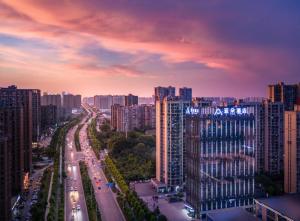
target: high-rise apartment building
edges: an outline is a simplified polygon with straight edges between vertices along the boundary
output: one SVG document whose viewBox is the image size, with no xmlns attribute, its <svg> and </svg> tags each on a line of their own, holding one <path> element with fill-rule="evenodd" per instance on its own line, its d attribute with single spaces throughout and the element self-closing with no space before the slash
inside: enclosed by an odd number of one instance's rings
<svg viewBox="0 0 300 221">
<path fill-rule="evenodd" d="M 188 88 L 184 87 L 185 88 L 180 88 L 179 91 L 179 96 L 181 99 L 191 101 L 192 99 L 192 88 Z"/>
<path fill-rule="evenodd" d="M 41 105 L 44 106 L 50 105 L 54 105 L 60 108 L 62 105 L 62 99 L 60 94 L 50 94 L 44 93 L 41 99 Z"/>
<path fill-rule="evenodd" d="M 254 191 L 255 159 L 256 138 L 255 123 L 255 108 L 248 106 L 230 106 L 228 107 L 208 107 L 190 108 L 186 121 L 186 136 L 185 134 L 186 146 L 187 165 L 186 172 L 187 176 L 186 185 L 186 200 L 194 209 L 198 217 L 212 210 L 233 207 L 247 207 L 253 204 Z"/>
<path fill-rule="evenodd" d="M 123 106 L 119 104 L 115 104 L 111 106 L 111 126 L 114 128 L 118 131 L 126 132 L 127 131 L 131 131 L 135 129 L 151 129 L 155 128 L 155 106 L 153 105 L 141 105 Z"/>
<path fill-rule="evenodd" d="M 113 104 L 112 97 L 112 95 L 95 95 L 94 98 L 94 106 L 99 109 L 102 110 L 106 110 L 111 109 L 111 105 Z"/>
<path fill-rule="evenodd" d="M 33 121 L 32 117 L 33 115 L 32 111 L 34 107 L 33 108 L 32 99 L 32 90 L 28 89 L 19 89 L 18 90 L 16 86 L 10 86 L 7 88 L 0 88 L 0 103 L 5 106 L 8 107 L 15 107 L 22 108 L 23 110 L 23 120 L 22 124 L 24 133 L 23 139 L 23 143 L 24 165 L 24 171 L 26 172 L 30 172 L 32 167 L 32 129 Z"/>
<path fill-rule="evenodd" d="M 90 105 L 94 105 L 94 97 L 84 97 L 83 99 L 83 103 L 86 103 Z"/>
<path fill-rule="evenodd" d="M 184 139 L 185 135 L 185 117 L 188 112 L 191 105 L 191 100 L 184 100 L 175 96 L 175 88 L 173 87 L 164 88 L 160 87 L 155 87 L 156 107 L 156 179 L 157 181 L 165 184 L 169 190 L 173 190 L 183 186 L 185 179 L 185 167 L 186 163 L 185 156 L 185 143 Z"/>
<path fill-rule="evenodd" d="M 155 87 L 155 101 L 159 100 L 161 101 L 166 97 L 171 96 L 169 97 L 174 97 L 175 95 L 175 87 L 170 86 L 168 87 L 162 87 L 158 86 L 160 87 Z"/>
<path fill-rule="evenodd" d="M 95 95 L 94 98 L 94 106 L 99 109 L 104 111 L 111 110 L 111 106 L 114 104 L 118 104 L 124 106 L 125 106 L 125 96 L 123 95 Z"/>
<path fill-rule="evenodd" d="M 125 96 L 125 106 L 139 105 L 138 104 L 138 96 L 133 95 L 131 94 L 127 94 L 129 95 Z"/>
<path fill-rule="evenodd" d="M 7 137 L 4 136 L 0 129 L 0 220 L 6 221 L 10 221 L 11 219 L 11 176 L 10 163 L 11 159 L 10 152 L 8 144 Z"/>
<path fill-rule="evenodd" d="M 36 89 L 29 89 L 27 90 L 31 90 L 32 94 L 32 141 L 34 142 L 38 142 L 41 134 L 41 94 L 40 90 Z"/>
<path fill-rule="evenodd" d="M 286 85 L 282 82 L 280 82 L 277 84 L 268 86 L 268 95 L 271 102 L 280 102 L 284 103 L 284 106 L 285 110 L 294 110 L 294 105 L 300 102 L 300 83 L 298 84 L 290 85 Z"/>
<path fill-rule="evenodd" d="M 281 102 L 272 102 L 268 100 L 264 102 L 265 108 L 264 109 L 265 115 L 265 122 L 264 128 L 265 132 L 264 159 L 264 171 L 270 174 L 279 174 L 283 172 L 283 160 L 284 138 L 284 104 Z"/>
<path fill-rule="evenodd" d="M 155 105 L 151 104 L 153 105 L 140 105 L 143 106 L 144 110 L 144 127 L 147 128 L 155 128 L 156 124 L 156 118 Z"/>
<path fill-rule="evenodd" d="M 111 124 L 112 128 L 116 129 L 118 131 L 125 131 L 126 125 L 125 126 L 126 122 L 124 120 L 125 117 L 123 116 L 125 115 L 124 106 L 122 106 L 119 104 L 115 104 L 111 106 Z"/>
<path fill-rule="evenodd" d="M 6 106 L 6 105 L 0 102 L 0 220 L 10 220 L 11 212 L 11 196 L 14 196 L 20 193 L 23 188 L 24 166 L 24 156 L 23 143 L 24 139 L 23 132 L 23 107 Z"/>
<path fill-rule="evenodd" d="M 125 105 L 125 96 L 123 95 L 113 95 L 112 98 L 112 104 L 119 104 L 123 106 Z"/>
<path fill-rule="evenodd" d="M 20 192 L 23 188 L 24 166 L 24 138 L 23 115 L 23 107 L 10 107 L 0 106 L 0 126 L 1 134 L 7 138 L 7 144 L 9 148 L 10 154 L 10 159 L 11 189 L 13 196 Z"/>
<path fill-rule="evenodd" d="M 81 108 L 81 95 L 64 94 L 63 97 L 63 107 L 67 109 L 70 109 L 77 108 L 77 109 Z"/>
<path fill-rule="evenodd" d="M 284 188 L 285 193 L 300 193 L 300 106 L 296 106 L 294 111 L 285 111 L 284 134 Z"/>
</svg>

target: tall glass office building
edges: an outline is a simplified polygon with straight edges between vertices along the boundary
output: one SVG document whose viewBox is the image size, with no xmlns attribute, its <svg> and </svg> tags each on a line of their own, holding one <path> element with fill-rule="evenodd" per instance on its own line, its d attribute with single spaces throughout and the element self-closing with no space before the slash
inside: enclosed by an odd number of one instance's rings
<svg viewBox="0 0 300 221">
<path fill-rule="evenodd" d="M 253 203 L 254 189 L 255 159 L 255 136 L 255 108 L 250 106 L 236 106 L 234 107 L 206 107 L 200 108 L 196 111 L 190 111 L 187 117 L 186 124 L 186 172 L 187 176 L 186 185 L 187 202 L 192 206 L 195 212 L 198 217 L 209 211 L 219 209 L 233 207 L 245 207 L 249 206 Z"/>
</svg>

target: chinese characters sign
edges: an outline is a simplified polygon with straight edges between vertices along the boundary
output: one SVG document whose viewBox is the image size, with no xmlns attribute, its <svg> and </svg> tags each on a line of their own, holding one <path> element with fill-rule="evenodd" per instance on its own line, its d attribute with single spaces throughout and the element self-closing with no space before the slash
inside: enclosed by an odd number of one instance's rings
<svg viewBox="0 0 300 221">
<path fill-rule="evenodd" d="M 234 107 L 226 107 L 224 108 L 217 108 L 215 111 L 214 115 L 243 115 L 248 114 L 247 109 L 248 108 Z"/>
</svg>

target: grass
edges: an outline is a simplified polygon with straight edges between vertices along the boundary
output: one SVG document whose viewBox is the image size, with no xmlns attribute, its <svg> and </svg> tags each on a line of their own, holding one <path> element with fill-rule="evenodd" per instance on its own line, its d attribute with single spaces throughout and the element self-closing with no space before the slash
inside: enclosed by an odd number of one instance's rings
<svg viewBox="0 0 300 221">
<path fill-rule="evenodd" d="M 76 150 L 79 151 L 81 151 L 81 146 L 79 136 L 79 135 L 81 128 L 82 130 L 83 124 L 79 124 L 76 130 L 74 137 Z"/>
</svg>

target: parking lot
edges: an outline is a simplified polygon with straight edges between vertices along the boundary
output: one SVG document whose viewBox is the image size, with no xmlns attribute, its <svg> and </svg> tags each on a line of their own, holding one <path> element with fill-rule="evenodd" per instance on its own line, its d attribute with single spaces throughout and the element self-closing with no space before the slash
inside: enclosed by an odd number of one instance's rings
<svg viewBox="0 0 300 221">
<path fill-rule="evenodd" d="M 15 206 L 13 212 L 13 220 L 20 221 L 27 221 L 31 220 L 31 216 L 30 209 L 33 205 L 37 203 L 39 191 L 40 191 L 41 181 L 43 174 L 44 170 L 48 167 L 45 167 L 45 168 L 35 171 L 32 175 L 30 179 L 29 186 L 28 190 L 24 191 L 20 196 L 18 201 Z"/>
</svg>

